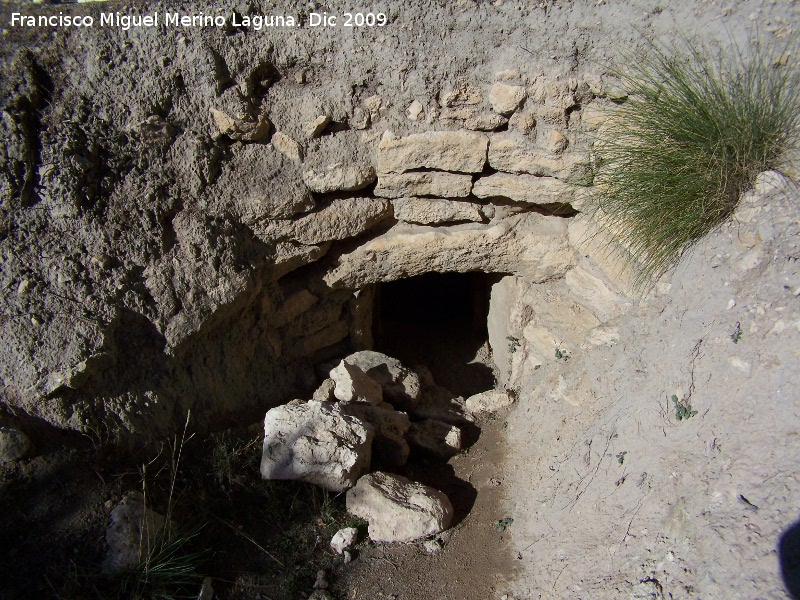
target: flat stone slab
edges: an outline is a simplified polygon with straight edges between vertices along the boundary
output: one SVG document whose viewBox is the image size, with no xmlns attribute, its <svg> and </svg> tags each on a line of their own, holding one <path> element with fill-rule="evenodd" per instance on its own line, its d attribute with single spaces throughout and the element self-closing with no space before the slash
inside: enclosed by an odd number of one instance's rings
<svg viewBox="0 0 800 600">
<path fill-rule="evenodd" d="M 421 169 L 431 169 L 464 173 L 478 173 L 482 171 L 486 162 L 488 143 L 488 137 L 477 132 L 463 131 L 444 131 L 415 134 L 400 138 L 385 134 L 378 147 L 378 173 L 399 173 Z"/>
</svg>

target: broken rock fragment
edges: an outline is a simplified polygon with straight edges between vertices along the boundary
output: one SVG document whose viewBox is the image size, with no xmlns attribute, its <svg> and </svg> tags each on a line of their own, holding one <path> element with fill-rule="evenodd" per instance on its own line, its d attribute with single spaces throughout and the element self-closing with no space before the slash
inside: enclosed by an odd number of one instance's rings
<svg viewBox="0 0 800 600">
<path fill-rule="evenodd" d="M 434 535 L 449 527 L 453 514 L 452 505 L 445 494 L 431 487 L 415 482 L 410 481 L 404 477 L 378 471 L 362 477 L 355 486 L 347 492 L 346 503 L 348 512 L 369 521 L 368 535 L 373 541 L 392 542 L 408 542 Z"/>
<path fill-rule="evenodd" d="M 256 121 L 252 121 L 235 118 L 220 110 L 212 108 L 211 113 L 219 133 L 237 141 L 250 142 L 261 140 L 268 134 L 271 126 L 269 121 L 264 114 L 259 115 Z"/>
<path fill-rule="evenodd" d="M 106 531 L 105 535 L 108 551 L 103 566 L 104 571 L 113 572 L 134 568 L 148 558 L 148 554 L 157 550 L 159 539 L 163 537 L 166 519 L 145 505 L 144 497 L 140 491 L 129 492 L 111 512 L 111 522 Z"/>
<path fill-rule="evenodd" d="M 379 174 L 378 183 L 374 191 L 375 196 L 390 198 L 399 198 L 409 196 L 436 196 L 442 198 L 463 198 L 469 196 L 472 186 L 472 175 L 432 171 L 391 174 Z"/>
<path fill-rule="evenodd" d="M 345 359 L 340 362 L 330 373 L 330 378 L 335 382 L 334 395 L 340 402 L 360 402 L 375 405 L 380 404 L 383 399 L 382 387 L 376 381 L 366 374 L 362 368 Z"/>
<path fill-rule="evenodd" d="M 338 554 L 342 554 L 346 550 L 352 547 L 356 543 L 358 535 L 357 529 L 353 527 L 340 529 L 333 537 L 330 543 L 331 548 Z"/>
<path fill-rule="evenodd" d="M 371 446 L 374 433 L 372 427 L 357 418 L 343 415 L 315 400 L 297 405 L 286 405 L 271 409 L 265 416 L 265 435 L 260 472 L 264 479 L 297 480 L 313 483 L 331 491 L 340 492 L 352 487 L 361 475 L 368 471 L 371 460 Z"/>
<path fill-rule="evenodd" d="M 410 427 L 409 417 L 406 413 L 393 410 L 390 405 L 382 406 L 375 406 L 358 402 L 339 403 L 334 409 L 342 414 L 356 417 L 372 426 L 375 431 L 373 446 L 373 458 L 389 465 L 404 465 L 407 459 L 410 449 L 405 437 Z"/>
</svg>

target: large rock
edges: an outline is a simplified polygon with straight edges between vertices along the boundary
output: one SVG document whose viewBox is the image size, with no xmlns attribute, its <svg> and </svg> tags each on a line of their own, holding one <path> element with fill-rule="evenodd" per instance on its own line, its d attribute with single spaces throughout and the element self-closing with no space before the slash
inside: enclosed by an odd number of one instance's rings
<svg viewBox="0 0 800 600">
<path fill-rule="evenodd" d="M 345 360 L 349 363 L 357 366 L 380 385 L 382 389 L 384 400 L 401 409 L 409 409 L 416 405 L 421 393 L 421 385 L 419 377 L 416 373 L 407 368 L 398 360 L 376 351 L 364 350 L 349 355 Z"/>
<path fill-rule="evenodd" d="M 356 197 L 335 200 L 328 206 L 318 211 L 293 220 L 272 221 L 254 226 L 253 230 L 259 238 L 266 241 L 285 240 L 295 241 L 305 245 L 314 245 L 329 241 L 341 240 L 361 234 L 377 223 L 391 215 L 391 206 L 386 200 Z"/>
<path fill-rule="evenodd" d="M 379 174 L 378 183 L 374 191 L 375 196 L 389 198 L 399 198 L 409 196 L 432 196 L 448 198 L 461 198 L 469 196 L 472 188 L 472 177 L 468 175 L 432 171 L 428 172 L 414 172 L 395 174 Z"/>
<path fill-rule="evenodd" d="M 568 204 L 572 202 L 577 192 L 575 187 L 552 177 L 541 177 L 530 175 L 514 175 L 503 173 L 497 173 L 492 175 L 479 178 L 473 186 L 473 194 L 479 198 L 491 198 L 500 197 L 530 204 L 548 204 L 561 203 Z"/>
<path fill-rule="evenodd" d="M 478 173 L 482 171 L 486 162 L 488 139 L 486 135 L 469 131 L 442 131 L 415 134 L 402 138 L 395 138 L 390 135 L 384 135 L 378 147 L 378 172 L 383 173 L 400 173 L 420 169 L 430 169 L 466 173 Z"/>
<path fill-rule="evenodd" d="M 499 171 L 514 173 L 524 173 L 533 175 L 555 177 L 567 182 L 582 185 L 590 185 L 592 181 L 592 173 L 591 164 L 588 157 L 577 153 L 568 153 L 556 156 L 543 152 L 531 147 L 528 142 L 515 135 L 498 135 L 492 137 L 488 154 L 488 160 L 491 167 Z"/>
<path fill-rule="evenodd" d="M 373 446 L 373 457 L 387 465 L 402 465 L 406 462 L 410 449 L 405 436 L 411 426 L 407 413 L 395 411 L 391 407 L 377 406 L 355 402 L 337 404 L 335 410 L 344 415 L 353 416 L 371 425 L 375 431 Z"/>
<path fill-rule="evenodd" d="M 364 369 L 345 358 L 335 368 L 330 371 L 330 378 L 335 382 L 334 395 L 340 402 L 361 402 L 376 405 L 383 401 L 382 387 L 372 378 L 366 374 Z"/>
<path fill-rule="evenodd" d="M 105 571 L 114 572 L 135 568 L 147 559 L 149 554 L 155 553 L 164 539 L 166 522 L 165 517 L 145 506 L 144 497 L 141 492 L 135 491 L 127 493 L 110 514 L 111 522 L 106 530 L 105 537 L 108 549 L 103 565 Z"/>
<path fill-rule="evenodd" d="M 323 277 L 331 287 L 359 288 L 369 283 L 394 280 L 430 272 L 462 272 L 480 271 L 519 274 L 536 283 L 562 275 L 575 263 L 575 252 L 568 244 L 565 219 L 531 213 L 505 218 L 489 225 L 467 224 L 445 227 L 397 225 L 382 235 L 339 257 L 338 264 Z"/>
<path fill-rule="evenodd" d="M 340 492 L 352 487 L 361 475 L 369 469 L 371 458 L 371 446 L 374 433 L 372 427 L 356 418 L 342 415 L 319 402 L 311 401 L 304 404 L 276 407 L 267 413 L 265 419 L 265 435 L 260 472 L 264 479 L 278 479 L 299 480 L 315 484 L 331 491 Z"/>
<path fill-rule="evenodd" d="M 406 438 L 410 444 L 442 459 L 449 459 L 463 449 L 462 432 L 458 426 L 432 419 L 427 419 L 423 421 L 412 423 L 407 434 Z"/>
<path fill-rule="evenodd" d="M 322 193 L 328 193 L 338 191 L 354 191 L 359 190 L 373 183 L 376 179 L 375 169 L 370 164 L 353 164 L 342 162 L 337 162 L 332 164 L 303 170 L 303 179 L 306 184 L 313 192 Z"/>
<path fill-rule="evenodd" d="M 476 203 L 453 201 L 444 199 L 400 198 L 392 201 L 394 208 L 394 215 L 397 220 L 415 224 L 431 225 L 452 222 L 481 222 L 483 218 L 480 205 Z"/>
<path fill-rule="evenodd" d="M 27 435 L 18 430 L 6 427 L 0 427 L 0 464 L 15 461 L 23 457 L 29 451 L 31 444 Z"/>
<path fill-rule="evenodd" d="M 403 477 L 382 472 L 375 472 L 361 478 L 353 489 L 348 491 L 346 498 L 347 511 L 369 522 L 368 533 L 372 541 L 391 542 L 408 542 L 434 535 L 446 529 L 450 524 L 453 514 L 452 505 L 445 494 L 435 489 L 420 483 L 412 482 Z"/>
</svg>

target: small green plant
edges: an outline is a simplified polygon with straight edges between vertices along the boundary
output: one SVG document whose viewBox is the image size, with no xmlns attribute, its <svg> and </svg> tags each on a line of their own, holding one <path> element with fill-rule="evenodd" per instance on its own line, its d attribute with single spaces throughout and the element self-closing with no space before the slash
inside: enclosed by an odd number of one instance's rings
<svg viewBox="0 0 800 600">
<path fill-rule="evenodd" d="M 555 352 L 555 358 L 558 360 L 564 360 L 565 362 L 569 361 L 571 357 L 567 350 L 556 347 Z"/>
<path fill-rule="evenodd" d="M 599 193 L 592 202 L 596 221 L 607 231 L 628 259 L 634 274 L 634 285 L 639 287 L 655 280 L 678 262 L 683 254 L 697 241 L 730 216 L 736 208 L 741 194 L 751 188 L 758 173 L 778 168 L 787 151 L 797 147 L 800 128 L 800 90 L 798 69 L 778 59 L 787 54 L 788 47 L 770 51 L 758 42 L 748 49 L 735 45 L 726 54 L 716 53 L 685 38 L 669 44 L 651 43 L 647 50 L 622 57 L 623 66 L 615 71 L 630 97 L 612 113 L 595 145 L 598 170 L 594 180 Z"/>
<path fill-rule="evenodd" d="M 619 465 L 623 465 L 626 456 L 628 452 L 624 451 L 617 454 L 616 457 L 619 464 Z"/>
<path fill-rule="evenodd" d="M 672 395 L 672 400 L 675 405 L 676 413 L 676 419 L 679 421 L 688 419 L 696 415 L 698 411 L 692 409 L 691 405 L 688 400 L 679 400 L 678 395 Z"/>
<path fill-rule="evenodd" d="M 515 353 L 518 348 L 519 348 L 520 344 L 520 340 L 512 336 L 507 336 L 506 340 L 510 343 L 508 344 L 509 353 Z"/>
<path fill-rule="evenodd" d="M 496 521 L 496 525 L 499 531 L 504 532 L 509 525 L 513 524 L 514 519 L 510 517 L 507 517 Z"/>
<path fill-rule="evenodd" d="M 739 321 L 735 324 L 735 329 L 731 336 L 731 338 L 734 344 L 738 344 L 742 336 L 742 332 Z"/>
</svg>

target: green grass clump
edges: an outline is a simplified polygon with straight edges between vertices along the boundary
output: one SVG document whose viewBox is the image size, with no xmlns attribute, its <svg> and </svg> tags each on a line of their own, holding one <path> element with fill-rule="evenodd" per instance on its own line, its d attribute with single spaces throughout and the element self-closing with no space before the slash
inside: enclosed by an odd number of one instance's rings
<svg viewBox="0 0 800 600">
<path fill-rule="evenodd" d="M 651 44 L 647 52 L 625 58 L 626 67 L 615 72 L 630 96 L 613 113 L 595 144 L 598 168 L 595 180 L 599 192 L 594 201 L 595 216 L 609 228 L 612 238 L 631 254 L 635 286 L 650 284 L 672 267 L 693 244 L 733 214 L 741 195 L 751 187 L 758 173 L 779 168 L 780 159 L 789 149 L 796 148 L 800 123 L 800 90 L 796 68 L 785 65 L 793 54 L 769 52 L 758 44 L 747 50 L 738 47 L 721 56 L 685 40 L 669 45 Z"/>
</svg>

